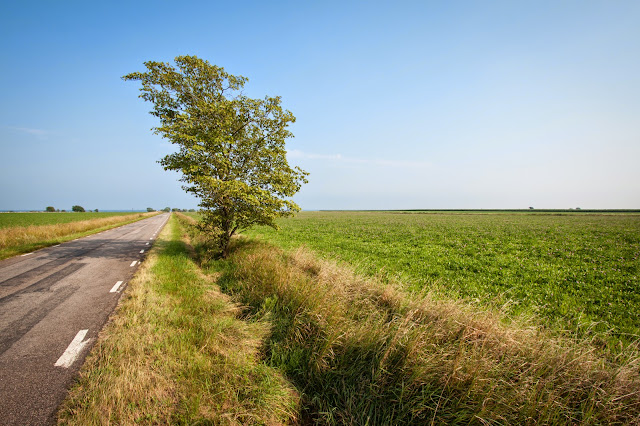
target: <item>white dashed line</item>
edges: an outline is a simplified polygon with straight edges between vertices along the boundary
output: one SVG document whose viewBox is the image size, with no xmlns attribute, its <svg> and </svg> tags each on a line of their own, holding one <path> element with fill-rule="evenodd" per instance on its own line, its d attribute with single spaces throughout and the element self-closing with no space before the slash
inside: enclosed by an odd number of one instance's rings
<svg viewBox="0 0 640 426">
<path fill-rule="evenodd" d="M 29 253 L 27 253 L 20 256 L 22 257 L 27 256 L 33 254 L 33 252 Z"/>
<path fill-rule="evenodd" d="M 90 340 L 82 342 L 88 331 L 87 329 L 83 330 L 80 330 L 62 355 L 53 366 L 68 368 L 73 364 L 84 347 L 88 344 Z"/>
<path fill-rule="evenodd" d="M 140 251 L 140 254 L 144 253 L 145 250 L 144 249 Z"/>
<path fill-rule="evenodd" d="M 149 242 L 146 242 L 145 245 L 149 245 Z"/>
<path fill-rule="evenodd" d="M 123 281 L 119 281 L 111 288 L 110 293 L 114 293 L 118 291 L 120 287 L 123 283 Z"/>
<path fill-rule="evenodd" d="M 130 267 L 132 267 L 136 265 L 137 263 L 137 261 L 133 261 L 130 265 Z"/>
<path fill-rule="evenodd" d="M 59 243 L 58 245 L 54 245 L 53 247 L 59 247 L 60 245 Z"/>
</svg>

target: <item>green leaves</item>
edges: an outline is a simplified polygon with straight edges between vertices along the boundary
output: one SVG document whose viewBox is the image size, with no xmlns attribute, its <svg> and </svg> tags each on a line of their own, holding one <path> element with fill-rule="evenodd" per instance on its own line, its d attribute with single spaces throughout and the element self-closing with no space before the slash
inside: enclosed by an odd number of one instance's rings
<svg viewBox="0 0 640 426">
<path fill-rule="evenodd" d="M 286 160 L 285 140 L 294 136 L 287 128 L 296 120 L 291 112 L 282 108 L 280 97 L 248 98 L 241 91 L 248 79 L 226 73 L 224 69 L 194 56 L 177 56 L 175 60 L 176 67 L 162 62 L 144 62 L 148 72 L 135 72 L 124 76 L 123 80 L 132 80 L 141 82 L 140 97 L 154 105 L 150 113 L 160 119 L 160 125 L 152 130 L 178 146 L 178 151 L 164 157 L 159 162 L 167 170 L 181 171 L 185 190 L 200 198 L 200 207 L 205 209 L 202 228 L 218 239 L 222 255 L 226 256 L 229 241 L 235 232 L 259 224 L 276 228 L 275 219 L 286 216 L 300 210 L 296 204 L 287 199 L 299 191 L 308 174 L 299 168 L 291 168 Z"/>
</svg>

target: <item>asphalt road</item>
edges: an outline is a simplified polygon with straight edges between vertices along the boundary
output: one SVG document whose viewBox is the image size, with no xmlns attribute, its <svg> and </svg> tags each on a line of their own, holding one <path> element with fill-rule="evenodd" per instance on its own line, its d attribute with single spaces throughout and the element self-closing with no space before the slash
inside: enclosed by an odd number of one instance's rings
<svg viewBox="0 0 640 426">
<path fill-rule="evenodd" d="M 64 398 L 98 333 L 115 307 L 122 291 L 149 249 L 160 230 L 169 218 L 168 214 L 161 215 L 24 255 L 0 261 L 0 425 L 46 425 L 55 423 L 57 408 Z"/>
</svg>

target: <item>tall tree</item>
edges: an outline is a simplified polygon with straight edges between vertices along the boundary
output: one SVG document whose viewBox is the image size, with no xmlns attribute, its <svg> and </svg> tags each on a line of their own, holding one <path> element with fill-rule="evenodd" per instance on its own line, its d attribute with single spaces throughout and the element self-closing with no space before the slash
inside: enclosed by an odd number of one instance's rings
<svg viewBox="0 0 640 426">
<path fill-rule="evenodd" d="M 299 168 L 291 168 L 286 160 L 285 140 L 294 136 L 287 128 L 296 120 L 291 112 L 282 108 L 280 96 L 251 99 L 241 92 L 248 78 L 229 74 L 223 69 L 195 56 L 177 56 L 174 65 L 161 62 L 144 62 L 147 72 L 135 72 L 124 76 L 123 80 L 137 80 L 142 84 L 140 97 L 154 105 L 151 114 L 160 119 L 160 125 L 153 130 L 178 146 L 178 151 L 166 156 L 159 161 L 166 170 L 181 171 L 185 190 L 196 195 L 203 210 L 202 229 L 215 238 L 221 256 L 226 258 L 231 237 L 237 232 L 255 225 L 267 225 L 277 229 L 275 219 L 291 215 L 301 208 L 289 199 L 299 191 L 308 174 Z"/>
</svg>

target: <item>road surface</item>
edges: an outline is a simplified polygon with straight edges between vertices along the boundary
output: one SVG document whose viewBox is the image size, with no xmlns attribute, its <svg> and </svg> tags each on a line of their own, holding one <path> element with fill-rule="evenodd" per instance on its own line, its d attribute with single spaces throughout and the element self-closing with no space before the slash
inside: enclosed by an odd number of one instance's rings
<svg viewBox="0 0 640 426">
<path fill-rule="evenodd" d="M 115 307 L 122 291 L 169 217 L 167 213 L 24 255 L 0 261 L 0 425 L 43 425 L 55 423 L 57 408 L 64 398 L 98 333 Z"/>
</svg>

